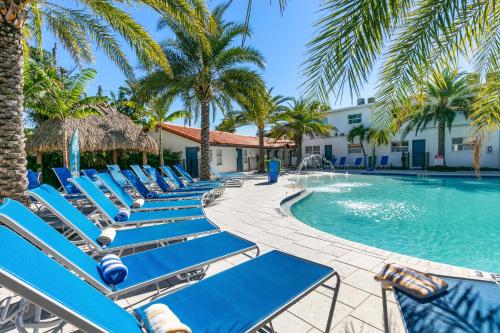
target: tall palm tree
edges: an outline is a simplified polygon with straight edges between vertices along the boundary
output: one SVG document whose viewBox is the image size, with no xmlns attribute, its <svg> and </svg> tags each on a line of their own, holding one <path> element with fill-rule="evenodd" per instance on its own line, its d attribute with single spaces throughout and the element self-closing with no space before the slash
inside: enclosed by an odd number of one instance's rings
<svg viewBox="0 0 500 333">
<path fill-rule="evenodd" d="M 370 166 L 371 168 L 375 167 L 376 163 L 376 156 L 375 151 L 377 146 L 388 145 L 390 142 L 390 135 L 388 130 L 383 131 L 372 129 L 374 128 L 369 128 L 368 135 L 367 133 L 367 138 L 370 143 L 370 145 L 372 149 L 372 162 Z"/>
<path fill-rule="evenodd" d="M 84 69 L 76 74 L 59 76 L 57 74 L 57 68 L 51 67 L 47 69 L 37 68 L 38 76 L 35 76 L 34 80 L 27 80 L 24 92 L 25 99 L 24 104 L 27 110 L 31 113 L 35 113 L 37 118 L 48 119 L 57 119 L 63 122 L 69 118 L 79 118 L 98 113 L 98 106 L 107 101 L 107 98 L 102 96 L 86 96 L 85 91 L 86 87 L 95 77 L 96 71 L 92 69 Z M 64 126 L 62 126 L 63 133 L 63 165 L 68 167 L 68 143 L 69 139 Z"/>
<path fill-rule="evenodd" d="M 432 122 L 437 125 L 438 131 L 438 155 L 445 157 L 445 145 L 446 127 L 450 132 L 454 119 L 458 113 L 467 114 L 469 113 L 474 92 L 474 88 L 469 84 L 467 76 L 463 73 L 447 70 L 445 70 L 441 73 L 435 72 L 430 81 L 426 84 L 422 98 L 422 103 L 415 103 L 415 111 L 410 113 L 407 125 L 403 131 L 403 137 L 413 130 L 417 133 L 423 130 Z M 444 161 L 446 165 L 446 159 Z"/>
<path fill-rule="evenodd" d="M 334 126 L 323 123 L 328 113 L 329 107 L 318 101 L 303 98 L 299 99 L 294 98 L 284 111 L 278 114 L 275 119 L 275 124 L 271 130 L 271 136 L 278 138 L 286 138 L 294 141 L 296 149 L 297 163 L 300 163 L 302 159 L 302 145 L 304 136 L 309 136 L 312 140 L 316 137 L 328 137 Z"/>
<path fill-rule="evenodd" d="M 242 108 L 236 117 L 238 123 L 242 125 L 253 125 L 257 127 L 257 133 L 259 140 L 259 172 L 265 172 L 265 147 L 264 139 L 266 127 L 274 121 L 274 117 L 279 113 L 285 111 L 285 106 L 284 104 L 289 98 L 278 95 L 272 96 L 272 88 L 268 90 L 263 89 L 257 94 L 250 94 L 248 98 L 245 101 L 241 102 Z"/>
<path fill-rule="evenodd" d="M 354 143 L 357 137 L 362 150 L 365 167 L 366 167 L 367 163 L 366 156 L 367 158 L 367 156 L 363 142 L 369 139 L 370 128 L 366 128 L 361 124 L 350 129 L 347 138 L 349 142 Z"/>
<path fill-rule="evenodd" d="M 156 98 L 151 101 L 151 107 L 147 110 L 145 115 L 147 119 L 148 127 L 152 129 L 157 127 L 166 122 L 171 122 L 181 118 L 187 118 L 191 116 L 189 112 L 185 110 L 181 110 L 170 112 L 170 108 L 173 102 L 173 98 L 162 99 L 160 98 Z M 159 132 L 158 149 L 159 159 L 161 167 L 164 165 L 163 146 L 162 134 L 163 130 L 160 128 L 158 128 Z"/>
<path fill-rule="evenodd" d="M 160 68 L 152 71 L 140 81 L 142 94 L 179 96 L 184 100 L 186 110 L 201 118 L 201 144 L 200 179 L 210 179 L 209 135 L 210 131 L 210 112 L 215 113 L 217 108 L 226 111 L 232 109 L 231 102 L 239 100 L 263 84 L 259 74 L 247 65 L 255 65 L 260 68 L 264 68 L 264 61 L 260 52 L 248 46 L 242 47 L 234 46 L 234 40 L 240 36 L 247 33 L 245 26 L 234 22 L 227 22 L 223 19 L 224 7 L 218 5 L 204 22 L 205 28 L 205 37 L 209 44 L 209 53 L 203 46 L 199 39 L 175 21 L 167 19 L 163 20 L 159 25 L 168 27 L 174 32 L 174 37 L 163 42 L 164 52 L 172 67 L 173 77 Z"/>
<path fill-rule="evenodd" d="M 0 146 L 0 197 L 12 197 L 18 199 L 26 199 L 23 193 L 27 186 L 26 171 L 26 160 L 23 125 L 23 64 L 28 48 L 28 40 L 36 41 L 41 51 L 43 29 L 50 30 L 78 63 L 93 61 L 91 44 L 98 47 L 128 75 L 132 76 L 132 69 L 125 54 L 121 49 L 115 33 L 124 38 L 145 64 L 156 63 L 168 72 L 170 68 L 167 60 L 160 47 L 142 27 L 113 0 L 92 1 L 88 0 L 75 0 L 78 8 L 70 7 L 55 0 L 0 0 Z M 198 14 L 201 0 L 191 0 L 192 6 L 188 6 L 185 0 L 136 0 L 125 2 L 148 5 L 157 11 L 174 17 L 197 31 Z"/>
<path fill-rule="evenodd" d="M 403 111 L 405 100 L 424 87 L 426 74 L 431 72 L 434 67 L 444 68 L 453 67 L 464 57 L 471 61 L 481 75 L 500 72 L 500 3 L 496 1 L 452 0 L 404 0 L 400 1 L 384 0 L 377 1 L 355 0 L 325 0 L 321 6 L 322 17 L 316 23 L 317 32 L 308 45 L 308 55 L 303 72 L 306 77 L 305 88 L 308 92 L 326 99 L 334 91 L 341 93 L 347 85 L 352 96 L 357 95 L 381 62 L 377 92 L 378 108 L 374 115 L 373 126 L 379 129 L 390 129 L 392 134 L 399 129 L 398 119 Z M 482 118 L 474 123 L 478 132 L 499 129 L 497 112 L 500 101 L 500 90 L 494 81 L 485 82 L 484 90 L 489 92 L 479 96 L 471 118 Z"/>
</svg>

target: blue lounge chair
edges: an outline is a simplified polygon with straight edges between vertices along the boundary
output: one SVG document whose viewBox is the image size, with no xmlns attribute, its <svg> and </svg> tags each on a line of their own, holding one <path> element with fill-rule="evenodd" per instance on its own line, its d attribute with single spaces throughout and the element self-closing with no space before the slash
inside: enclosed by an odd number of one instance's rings
<svg viewBox="0 0 500 333">
<path fill-rule="evenodd" d="M 10 230 L 0 227 L 0 253 L 13 252 L 8 256 L 0 256 L 0 284 L 8 289 L 58 317 L 82 331 L 99 333 L 110 332 L 142 333 L 146 328 L 144 322 L 144 309 L 154 303 L 162 303 L 167 305 L 183 323 L 190 327 L 193 332 L 251 332 L 259 330 L 280 314 L 330 279 L 334 277 L 339 281 L 336 272 L 331 268 L 276 251 L 272 251 L 160 298 L 135 310 L 141 321 L 87 283 Z M 326 331 L 330 331 L 337 293 L 335 292 L 328 313 Z M 60 281 L 64 281 L 63 288 Z"/>
<path fill-rule="evenodd" d="M 68 195 L 75 195 L 81 197 L 82 193 L 78 190 L 78 188 L 73 185 L 68 179 L 72 178 L 72 176 L 68 168 L 64 167 L 61 167 L 57 168 L 52 168 L 56 176 L 56 177 L 61 185 L 61 189 Z"/>
<path fill-rule="evenodd" d="M 184 168 L 181 164 L 177 164 L 172 167 L 181 175 L 181 176 L 185 182 L 189 185 L 198 185 L 196 186 L 205 185 L 210 185 L 210 186 L 215 184 L 218 185 L 222 185 L 222 181 L 218 180 L 210 180 L 206 181 L 196 180 L 193 178 L 191 176 Z"/>
<path fill-rule="evenodd" d="M 356 157 L 353 167 L 359 169 L 360 169 L 362 165 L 362 162 L 363 158 L 359 157 L 357 159 Z"/>
<path fill-rule="evenodd" d="M 202 207 L 202 200 L 187 200 L 165 201 L 144 201 L 144 203 L 141 207 L 134 208 L 134 204 L 135 200 L 129 193 L 116 183 L 111 175 L 107 173 L 101 173 L 96 175 L 96 177 L 108 190 L 116 198 L 126 207 L 127 207 L 132 211 L 147 211 L 167 209 L 171 209 L 195 207 Z"/>
<path fill-rule="evenodd" d="M 333 164 L 331 165 L 335 167 L 335 165 L 337 161 L 337 159 L 336 158 L 332 158 L 331 163 Z"/>
<path fill-rule="evenodd" d="M 350 168 L 350 164 L 347 164 L 346 161 L 346 157 L 341 157 L 339 161 L 339 166 L 337 167 L 341 168 L 346 169 Z"/>
<path fill-rule="evenodd" d="M 379 165 L 378 163 L 375 167 L 375 169 L 386 170 L 390 169 L 389 168 L 389 156 L 385 155 L 381 157 L 381 160 Z"/>
<path fill-rule="evenodd" d="M 147 245 L 168 243 L 182 239 L 220 232 L 220 229 L 207 218 L 194 219 L 185 221 L 174 222 L 152 226 L 146 226 L 138 228 L 121 229 L 117 229 L 115 238 L 107 247 L 103 247 L 96 241 L 101 233 L 101 229 L 90 220 L 85 215 L 66 200 L 52 187 L 48 185 L 42 185 L 41 187 L 29 191 L 26 193 L 45 205 L 50 211 L 79 236 L 94 253 L 112 252 L 121 251 L 127 249 L 133 249 L 137 247 Z"/>
<path fill-rule="evenodd" d="M 116 218 L 121 211 L 87 176 L 81 176 L 81 177 L 69 179 L 103 215 L 112 225 L 138 225 L 148 223 L 166 222 L 204 217 L 204 211 L 200 208 L 192 208 L 169 210 L 163 210 L 134 212 L 130 212 L 129 217 L 125 220 L 118 222 Z"/>
<path fill-rule="evenodd" d="M 167 181 L 161 175 L 157 169 L 150 167 L 145 167 L 146 172 L 148 173 L 158 186 L 163 192 L 188 193 L 210 193 L 215 188 L 199 188 L 191 187 L 187 188 L 187 187 L 182 188 L 176 187 L 178 188 L 171 187 Z"/>
<path fill-rule="evenodd" d="M 223 186 L 223 184 L 221 183 L 205 184 L 206 185 L 201 184 L 200 186 L 196 185 L 187 185 L 182 182 L 182 181 L 169 166 L 162 166 L 160 169 L 165 175 L 174 185 L 177 190 L 181 189 L 182 190 L 211 190 Z"/>
<path fill-rule="evenodd" d="M 164 193 L 156 191 L 151 191 L 146 185 L 142 183 L 136 175 L 130 170 L 121 170 L 120 175 L 124 177 L 143 199 L 162 201 L 171 200 L 184 200 L 197 199 L 202 200 L 205 205 L 205 199 L 207 195 L 205 193 L 199 194 L 200 193 L 180 192 L 172 192 Z M 116 180 L 115 175 L 111 172 L 112 177 Z"/>
<path fill-rule="evenodd" d="M 226 173 L 219 173 L 215 168 L 211 168 L 210 171 L 212 176 L 217 180 L 224 181 L 226 185 L 226 186 L 235 187 L 242 187 L 244 182 L 246 181 L 247 177 L 244 173 L 235 172 L 233 173 L 230 172 Z"/>
<path fill-rule="evenodd" d="M 394 287 L 395 297 L 402 315 L 405 328 L 408 333 L 433 333 L 464 332 L 500 333 L 500 286 L 494 282 L 452 277 L 438 276 L 447 282 L 448 287 L 445 292 L 427 299 L 418 299 Z M 387 303 L 386 289 L 382 287 L 385 332 L 389 332 L 389 324 L 387 310 Z"/>
<path fill-rule="evenodd" d="M 89 169 L 81 169 L 80 172 L 83 175 L 88 177 L 95 182 L 96 181 L 97 181 L 96 175 L 99 173 L 96 169 L 92 169 L 93 168 Z"/>
<path fill-rule="evenodd" d="M 258 250 L 257 245 L 227 232 L 223 232 L 183 242 L 178 242 L 165 247 L 160 247 L 121 257 L 122 262 L 128 269 L 128 275 L 125 281 L 113 286 L 106 284 L 98 270 L 98 264 L 95 260 L 54 229 L 23 205 L 8 198 L 0 207 L 0 220 L 63 265 L 74 271 L 95 287 L 106 295 L 114 297 L 128 293 L 139 288 L 154 284 L 188 272 L 194 272 L 191 277 L 204 275 L 206 271 L 205 267 L 222 259 L 240 254 Z"/>
<path fill-rule="evenodd" d="M 28 189 L 32 189 L 41 186 L 40 179 L 40 174 L 42 173 L 33 171 L 30 169 L 28 169 L 27 172 L 28 185 Z"/>
<path fill-rule="evenodd" d="M 130 169 L 133 171 L 143 184 L 148 185 L 154 183 L 154 181 L 150 178 L 148 176 L 141 168 L 139 165 L 130 165 Z"/>
</svg>

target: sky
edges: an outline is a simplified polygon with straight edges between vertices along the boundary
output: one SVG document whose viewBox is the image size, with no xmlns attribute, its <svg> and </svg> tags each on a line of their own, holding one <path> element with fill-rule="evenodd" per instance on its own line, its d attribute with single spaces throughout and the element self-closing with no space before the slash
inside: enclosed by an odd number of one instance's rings
<svg viewBox="0 0 500 333">
<path fill-rule="evenodd" d="M 301 65 L 305 59 L 306 43 L 312 38 L 314 31 L 314 22 L 320 17 L 318 11 L 321 0 L 290 0 L 283 15 L 280 14 L 277 0 L 273 0 L 271 6 L 268 0 L 254 0 L 253 4 L 251 21 L 252 37 L 248 42 L 262 53 L 266 62 L 266 67 L 262 74 L 268 87 L 272 87 L 275 94 L 294 97 L 300 97 L 302 80 L 301 73 Z M 96 49 L 95 56 L 95 63 L 84 66 L 94 68 L 97 72 L 97 76 L 88 88 L 88 94 L 94 94 L 100 84 L 107 96 L 112 91 L 116 91 L 119 86 L 124 84 L 125 77 L 117 67 L 100 51 Z M 156 26 L 158 17 L 155 12 L 142 6 L 126 10 L 159 42 L 168 36 L 168 31 L 157 31 Z M 247 0 L 235 0 L 225 15 L 226 20 L 242 22 L 244 19 Z M 58 64 L 71 68 L 75 66 L 68 54 L 59 45 L 58 50 Z M 376 82 L 372 77 L 365 86 L 361 96 L 367 98 L 373 96 Z M 334 108 L 352 105 L 354 102 L 347 93 L 342 99 L 331 106 Z M 55 41 L 51 33 L 45 33 L 44 38 L 44 48 L 51 49 Z M 238 134 L 255 135 L 256 129 L 250 125 L 237 129 Z M 124 42 L 124 48 L 133 65 L 138 65 L 134 53 Z M 219 123 L 223 116 L 219 111 L 217 116 L 212 123 L 212 127 Z M 209 0 L 208 4 L 212 8 L 222 1 Z M 179 102 L 173 105 L 174 110 L 182 107 Z M 61 0 L 71 5 L 74 6 L 74 2 L 69 0 Z"/>
</svg>

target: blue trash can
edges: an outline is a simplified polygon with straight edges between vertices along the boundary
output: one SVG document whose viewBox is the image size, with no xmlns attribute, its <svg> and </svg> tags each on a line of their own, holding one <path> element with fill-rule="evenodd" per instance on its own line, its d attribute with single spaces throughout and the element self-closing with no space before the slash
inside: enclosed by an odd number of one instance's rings
<svg viewBox="0 0 500 333">
<path fill-rule="evenodd" d="M 280 164 L 279 160 L 270 160 L 268 164 L 268 181 L 272 183 L 277 182 L 278 180 L 279 174 Z"/>
</svg>

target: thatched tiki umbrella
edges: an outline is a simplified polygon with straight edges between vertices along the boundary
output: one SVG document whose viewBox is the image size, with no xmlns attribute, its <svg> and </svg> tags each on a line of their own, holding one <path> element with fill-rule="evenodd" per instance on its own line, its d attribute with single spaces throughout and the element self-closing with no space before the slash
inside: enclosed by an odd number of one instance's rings
<svg viewBox="0 0 500 333">
<path fill-rule="evenodd" d="M 145 154 L 149 152 L 156 152 L 158 149 L 155 140 L 143 131 L 142 127 L 137 125 L 128 117 L 122 114 L 110 107 L 99 107 L 100 115 L 94 115 L 84 118 L 60 120 L 48 120 L 40 124 L 26 142 L 26 150 L 28 154 L 37 154 L 37 163 L 41 164 L 41 154 L 47 152 L 64 151 L 68 145 L 64 145 L 64 133 L 66 133 L 66 137 L 70 137 L 77 128 L 79 129 L 80 147 L 80 152 L 112 151 L 112 163 L 116 164 L 118 158 L 117 154 L 118 150 L 132 151 L 140 151 Z"/>
</svg>

